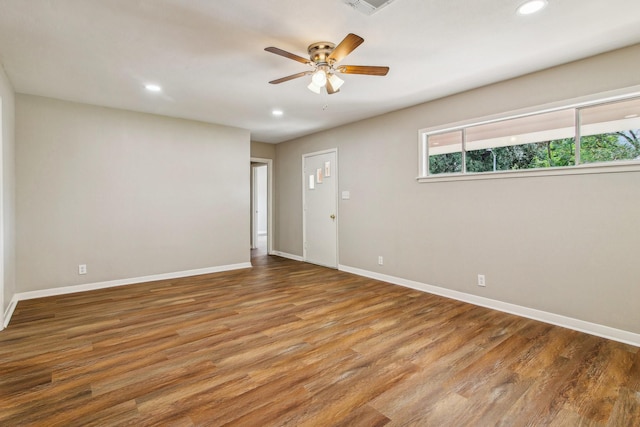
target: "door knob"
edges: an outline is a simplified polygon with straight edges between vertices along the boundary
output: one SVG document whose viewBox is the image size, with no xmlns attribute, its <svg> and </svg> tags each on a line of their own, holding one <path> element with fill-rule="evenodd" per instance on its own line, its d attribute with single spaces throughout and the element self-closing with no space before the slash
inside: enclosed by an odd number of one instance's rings
<svg viewBox="0 0 640 427">
<path fill-rule="evenodd" d="M 335 219 L 336 218 L 335 214 L 331 214 L 330 217 L 331 219 Z"/>
</svg>

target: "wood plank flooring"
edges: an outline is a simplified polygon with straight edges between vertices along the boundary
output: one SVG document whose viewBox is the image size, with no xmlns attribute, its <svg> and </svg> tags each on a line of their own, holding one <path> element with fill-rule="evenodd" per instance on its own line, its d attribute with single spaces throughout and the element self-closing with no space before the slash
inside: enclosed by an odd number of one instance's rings
<svg viewBox="0 0 640 427">
<path fill-rule="evenodd" d="M 558 327 L 337 271 L 275 257 L 257 257 L 251 269 L 156 282 L 20 302 L 9 327 L 0 334 L 0 425 L 5 426 L 195 426 L 609 426 L 640 426 L 640 349 Z"/>
</svg>

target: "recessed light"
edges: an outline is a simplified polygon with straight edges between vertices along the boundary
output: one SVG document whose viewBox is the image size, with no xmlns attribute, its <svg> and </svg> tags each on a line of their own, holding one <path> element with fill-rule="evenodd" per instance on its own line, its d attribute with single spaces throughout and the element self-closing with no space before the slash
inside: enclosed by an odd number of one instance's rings
<svg viewBox="0 0 640 427">
<path fill-rule="evenodd" d="M 283 111 L 281 110 L 273 110 L 272 113 L 272 115 L 277 116 L 281 116 L 283 115 Z"/>
<path fill-rule="evenodd" d="M 158 92 L 162 91 L 162 89 L 159 85 L 155 84 L 145 84 L 145 89 L 151 92 Z"/>
<path fill-rule="evenodd" d="M 543 9 L 548 4 L 547 0 L 532 0 L 526 2 L 519 6 L 517 10 L 518 14 L 523 15 L 528 15 L 533 14 Z"/>
</svg>

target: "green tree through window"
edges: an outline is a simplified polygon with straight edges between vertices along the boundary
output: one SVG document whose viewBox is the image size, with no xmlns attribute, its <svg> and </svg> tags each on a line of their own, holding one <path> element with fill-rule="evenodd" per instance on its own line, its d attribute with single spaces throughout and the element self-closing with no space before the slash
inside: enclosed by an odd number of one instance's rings
<svg viewBox="0 0 640 427">
<path fill-rule="evenodd" d="M 428 174 L 480 173 L 575 166 L 577 157 L 580 164 L 587 164 L 634 160 L 640 160 L 640 98 L 635 97 L 620 101 L 595 104 L 580 108 L 569 108 L 516 117 L 503 120 L 489 121 L 450 130 L 441 133 L 427 134 L 423 142 L 428 158 Z M 574 135 L 580 133 L 579 157 L 576 152 L 577 146 Z M 576 129 L 576 118 L 579 125 Z"/>
<path fill-rule="evenodd" d="M 581 138 L 581 162 L 585 163 L 604 162 L 636 159 L 640 158 L 640 129 L 586 136 Z"/>
</svg>

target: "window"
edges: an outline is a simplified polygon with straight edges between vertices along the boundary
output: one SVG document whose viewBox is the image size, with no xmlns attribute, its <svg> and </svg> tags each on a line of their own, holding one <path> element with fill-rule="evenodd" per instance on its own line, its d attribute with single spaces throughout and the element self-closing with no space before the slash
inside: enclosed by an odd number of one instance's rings
<svg viewBox="0 0 640 427">
<path fill-rule="evenodd" d="M 421 149 L 421 177 L 434 176 L 490 173 L 495 172 L 554 168 L 623 160 L 640 160 L 640 97 L 617 102 L 594 104 L 579 108 L 569 108 L 474 124 L 438 132 L 422 132 Z"/>
<path fill-rule="evenodd" d="M 461 130 L 431 135 L 428 137 L 429 169 L 429 174 L 435 174 L 458 173 L 462 172 L 462 143 L 463 139 Z"/>
<path fill-rule="evenodd" d="M 580 109 L 581 124 L 580 128 L 581 142 L 581 163 L 606 162 L 624 160 L 640 160 L 640 98 L 627 101 L 606 104 Z"/>
<path fill-rule="evenodd" d="M 575 114 L 570 110 L 552 112 L 528 116 L 470 127 L 466 129 L 467 172 L 482 172 L 538 168 L 560 166 L 566 166 L 574 164 L 575 142 L 573 136 L 575 128 Z"/>
</svg>

